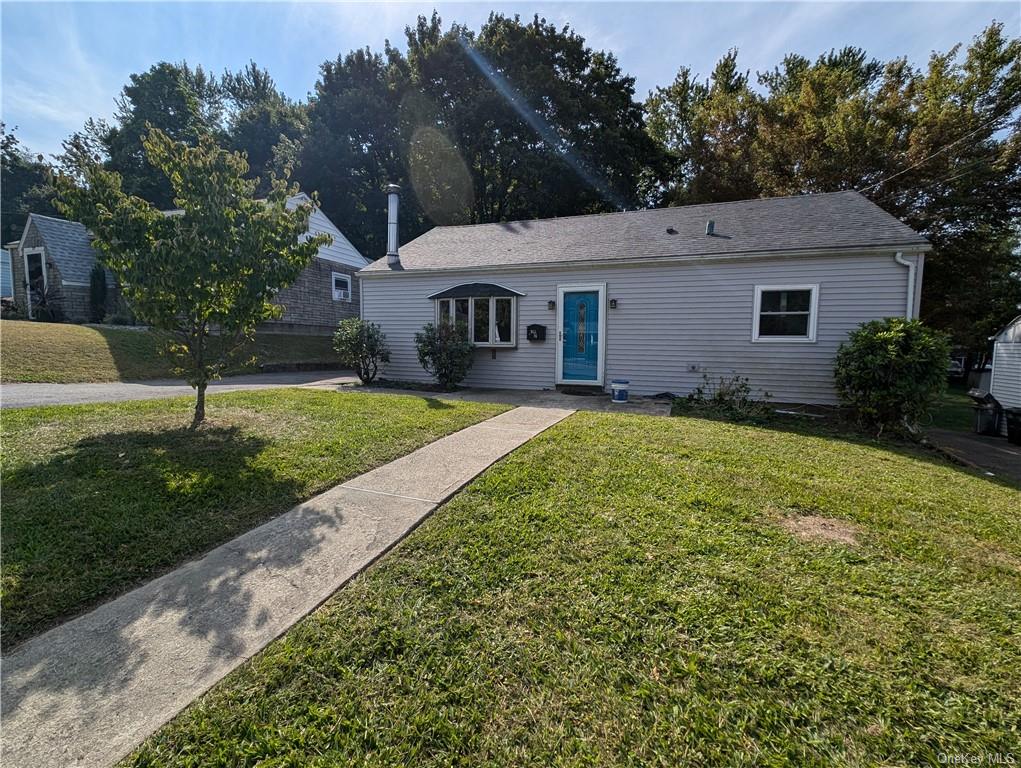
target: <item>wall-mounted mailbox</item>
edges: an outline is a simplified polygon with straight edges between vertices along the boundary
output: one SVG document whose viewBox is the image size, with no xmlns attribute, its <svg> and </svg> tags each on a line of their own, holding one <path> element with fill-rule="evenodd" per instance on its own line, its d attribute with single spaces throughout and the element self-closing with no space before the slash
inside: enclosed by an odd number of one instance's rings
<svg viewBox="0 0 1021 768">
<path fill-rule="evenodd" d="M 546 337 L 546 325 L 538 324 L 527 325 L 527 337 L 528 341 L 545 341 Z"/>
</svg>

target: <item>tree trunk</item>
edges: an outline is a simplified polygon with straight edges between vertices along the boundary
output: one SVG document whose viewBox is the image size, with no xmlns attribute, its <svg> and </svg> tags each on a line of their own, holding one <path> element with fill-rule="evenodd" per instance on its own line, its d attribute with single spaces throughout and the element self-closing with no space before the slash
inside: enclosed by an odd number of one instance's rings
<svg viewBox="0 0 1021 768">
<path fill-rule="evenodd" d="M 196 386 L 197 396 L 195 410 L 191 428 L 195 429 L 205 420 L 205 395 L 207 382 L 203 381 Z"/>
</svg>

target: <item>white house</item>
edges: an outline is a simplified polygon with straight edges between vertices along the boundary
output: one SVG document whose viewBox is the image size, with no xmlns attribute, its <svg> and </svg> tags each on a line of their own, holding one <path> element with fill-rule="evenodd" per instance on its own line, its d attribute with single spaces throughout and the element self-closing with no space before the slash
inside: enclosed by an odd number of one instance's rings
<svg viewBox="0 0 1021 768">
<path fill-rule="evenodd" d="M 413 336 L 424 325 L 445 316 L 466 323 L 478 350 L 467 386 L 542 389 L 568 385 L 607 389 L 612 379 L 627 379 L 636 394 L 687 393 L 706 376 L 747 376 L 753 388 L 781 402 L 834 403 L 833 362 L 838 347 L 861 322 L 892 316 L 917 316 L 927 240 L 855 191 L 495 224 L 437 227 L 398 249 L 396 240 L 397 190 L 391 187 L 389 254 L 360 271 L 362 317 L 383 327 L 393 354 L 384 374 L 391 379 L 429 380 L 417 360 Z"/>
<path fill-rule="evenodd" d="M 989 387 L 990 392 L 1003 408 L 1021 408 L 1021 316 L 1017 316 L 993 337 L 993 347 L 992 368 Z M 1006 419 L 1001 421 L 1001 432 L 1006 435 Z"/>
</svg>

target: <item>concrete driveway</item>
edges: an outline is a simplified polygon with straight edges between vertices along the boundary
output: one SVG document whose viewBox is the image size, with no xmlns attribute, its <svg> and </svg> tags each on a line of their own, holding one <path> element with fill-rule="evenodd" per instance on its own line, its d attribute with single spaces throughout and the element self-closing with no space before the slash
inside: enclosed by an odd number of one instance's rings
<svg viewBox="0 0 1021 768">
<path fill-rule="evenodd" d="M 0 385 L 0 408 L 13 408 L 48 405 L 76 404 L 166 398 L 193 394 L 194 390 L 182 380 L 161 379 L 133 382 L 84 383 L 68 384 L 32 383 L 12 383 Z M 354 383 L 358 378 L 349 372 L 325 371 L 254 374 L 230 377 L 210 383 L 207 393 L 212 394 L 223 392 L 289 386 L 326 386 Z"/>
<path fill-rule="evenodd" d="M 928 439 L 942 450 L 967 464 L 978 468 L 989 475 L 1007 478 L 1021 487 L 1021 447 L 1009 443 L 1005 438 L 980 435 L 972 433 L 942 429 L 931 429 L 927 431 Z"/>
</svg>

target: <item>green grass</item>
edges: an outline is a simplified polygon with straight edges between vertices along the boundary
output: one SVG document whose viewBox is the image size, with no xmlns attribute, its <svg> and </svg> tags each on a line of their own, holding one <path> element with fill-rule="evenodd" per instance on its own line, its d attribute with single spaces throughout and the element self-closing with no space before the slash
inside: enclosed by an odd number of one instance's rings
<svg viewBox="0 0 1021 768">
<path fill-rule="evenodd" d="M 974 427 L 974 415 L 973 402 L 967 395 L 968 387 L 962 383 L 952 383 L 942 396 L 940 404 L 933 414 L 931 426 L 951 430 L 971 432 Z"/>
<path fill-rule="evenodd" d="M 5 320 L 0 323 L 0 380 L 5 383 L 22 382 L 76 383 L 163 378 L 174 376 L 171 361 L 160 354 L 156 336 L 148 331 L 128 328 L 101 328 L 79 325 Z M 229 373 L 257 371 L 259 363 L 316 362 L 337 362 L 328 337 L 266 333 L 258 336 L 246 358 L 254 356 L 254 364 L 242 359 Z"/>
<path fill-rule="evenodd" d="M 388 397 L 292 389 L 213 395 L 208 402 L 209 424 L 195 432 L 188 430 L 193 398 L 108 404 L 4 410 L 2 420 L 3 512 L 0 527 L 2 542 L 2 635 L 5 648 L 120 591 L 222 543 L 319 492 L 450 433 L 505 410 L 502 406 L 445 401 L 419 397 Z"/>
<path fill-rule="evenodd" d="M 1021 716 L 1021 537 L 1018 525 L 1021 494 L 929 456 L 866 441 L 693 419 L 579 413 L 527 444 L 471 484 L 384 559 L 157 733 L 126 762 L 139 766 L 413 766 L 598 765 L 895 766 L 937 763 L 939 753 L 1018 753 Z M 808 514 L 836 519 L 857 530 L 857 546 L 801 540 L 777 523 Z"/>
</svg>

